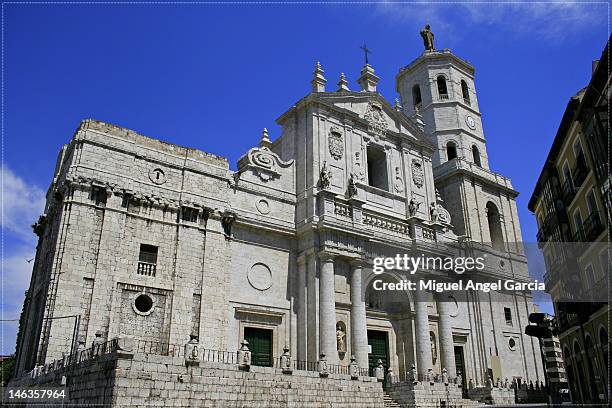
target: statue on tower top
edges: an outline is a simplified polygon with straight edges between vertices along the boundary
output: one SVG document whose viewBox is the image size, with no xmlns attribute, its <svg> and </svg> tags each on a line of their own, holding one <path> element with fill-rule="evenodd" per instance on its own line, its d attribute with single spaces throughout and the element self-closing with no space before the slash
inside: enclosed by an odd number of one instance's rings
<svg viewBox="0 0 612 408">
<path fill-rule="evenodd" d="M 423 38 L 425 49 L 428 51 L 435 51 L 434 44 L 434 35 L 432 31 L 430 29 L 430 25 L 426 24 L 424 28 L 420 33 L 421 37 Z"/>
</svg>

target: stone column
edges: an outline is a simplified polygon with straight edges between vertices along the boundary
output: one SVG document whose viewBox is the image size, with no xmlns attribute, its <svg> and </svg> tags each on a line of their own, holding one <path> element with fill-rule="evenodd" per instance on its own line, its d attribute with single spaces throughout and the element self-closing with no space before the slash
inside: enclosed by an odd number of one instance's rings
<svg viewBox="0 0 612 408">
<path fill-rule="evenodd" d="M 352 353 L 356 358 L 357 364 L 362 368 L 368 368 L 368 353 L 367 330 L 365 299 L 365 295 L 362 288 L 362 270 L 363 266 L 361 260 L 356 260 L 351 263 L 351 271 L 352 271 L 350 284 L 351 302 L 351 325 Z"/>
<path fill-rule="evenodd" d="M 297 294 L 296 308 L 297 320 L 297 360 L 303 361 L 307 360 L 307 292 L 306 269 L 306 256 L 302 255 L 297 259 L 298 272 L 296 288 Z"/>
<path fill-rule="evenodd" d="M 325 252 L 319 252 L 320 262 L 319 293 L 319 352 L 325 354 L 329 364 L 338 364 L 338 359 L 336 337 L 335 287 L 334 262 L 333 255 Z"/>
<path fill-rule="evenodd" d="M 432 363 L 429 323 L 427 306 L 428 304 L 427 299 L 428 299 L 426 291 L 418 290 L 414 292 L 415 295 L 414 300 L 416 317 L 415 322 L 416 357 L 419 380 L 423 380 L 428 371 L 429 368 L 433 368 L 433 361 Z"/>
<path fill-rule="evenodd" d="M 452 308 L 448 295 L 443 294 L 439 294 L 438 299 L 439 329 L 439 340 L 441 351 L 441 367 L 446 368 L 449 377 L 453 379 L 456 378 L 456 370 L 453 339 L 452 332 L 452 320 L 450 315 Z"/>
</svg>

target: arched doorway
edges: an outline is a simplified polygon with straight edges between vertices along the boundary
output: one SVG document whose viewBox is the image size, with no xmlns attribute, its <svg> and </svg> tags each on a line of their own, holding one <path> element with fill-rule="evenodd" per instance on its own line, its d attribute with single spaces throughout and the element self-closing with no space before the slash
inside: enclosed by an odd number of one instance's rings
<svg viewBox="0 0 612 408">
<path fill-rule="evenodd" d="M 385 284 L 398 284 L 402 279 L 394 273 L 386 273 L 379 275 L 371 275 L 366 280 L 365 298 L 368 327 L 369 363 L 371 369 L 380 358 L 387 371 L 389 367 L 393 368 L 394 375 L 404 374 L 408 371 L 415 360 L 414 347 L 414 340 L 412 316 L 412 300 L 410 292 L 403 290 L 381 290 Z"/>
</svg>

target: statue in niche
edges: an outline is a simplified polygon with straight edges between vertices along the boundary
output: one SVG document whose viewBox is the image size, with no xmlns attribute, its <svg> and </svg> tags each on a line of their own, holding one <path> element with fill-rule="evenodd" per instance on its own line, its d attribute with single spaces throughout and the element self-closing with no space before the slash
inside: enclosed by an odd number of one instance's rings
<svg viewBox="0 0 612 408">
<path fill-rule="evenodd" d="M 437 350 L 436 337 L 432 330 L 431 332 L 430 330 L 430 342 L 431 346 L 432 362 L 434 364 L 436 364 L 437 358 Z"/>
<path fill-rule="evenodd" d="M 324 161 L 320 173 L 320 185 L 321 189 L 326 189 L 330 187 L 332 178 L 332 175 L 330 171 L 327 167 L 326 161 Z"/>
<path fill-rule="evenodd" d="M 424 28 L 420 33 L 421 37 L 422 37 L 424 42 L 424 46 L 427 51 L 435 51 L 434 44 L 434 35 L 432 31 L 430 29 L 430 25 L 426 24 Z"/>
<path fill-rule="evenodd" d="M 346 335 L 345 330 L 342 324 L 337 324 L 336 339 L 337 337 L 337 350 L 340 352 L 346 352 Z"/>
</svg>

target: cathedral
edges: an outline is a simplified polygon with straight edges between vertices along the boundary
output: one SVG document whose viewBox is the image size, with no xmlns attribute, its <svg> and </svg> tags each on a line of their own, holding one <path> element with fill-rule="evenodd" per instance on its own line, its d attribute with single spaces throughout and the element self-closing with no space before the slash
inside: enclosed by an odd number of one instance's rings
<svg viewBox="0 0 612 408">
<path fill-rule="evenodd" d="M 253 366 L 273 366 L 286 347 L 304 367 L 324 356 L 331 366 L 348 366 L 353 357 L 360 368 L 372 370 L 381 361 L 387 371 L 405 373 L 415 369 L 421 379 L 432 373 L 482 384 L 501 377 L 523 383 L 544 381 L 539 343 L 522 332 L 535 308 L 531 294 L 498 288 L 488 293 L 477 291 L 379 290 L 408 278 L 400 269 L 373 273 L 375 259 L 408 255 L 454 257 L 476 252 L 484 255 L 484 267 L 465 272 L 471 279 L 529 281 L 515 198 L 519 195 L 508 178 L 491 170 L 475 85 L 474 66 L 447 49 L 436 50 L 428 26 L 422 33 L 426 50 L 396 74 L 396 87 L 399 97 L 391 104 L 376 90 L 379 78 L 367 58 L 354 89 L 342 73 L 336 86 L 330 85 L 321 63 L 315 63 L 310 92 L 275 119 L 281 134 L 272 138 L 264 128 L 257 144 L 240 157 L 234 172 L 225 158 L 151 138 L 121 127 L 91 119 L 82 121 L 71 140 L 60 150 L 43 214 L 33 228 L 39 238 L 31 281 L 23 309 L 18 339 L 16 371 L 21 374 L 97 342 L 129 335 L 137 344 L 181 345 L 193 338 L 205 349 L 236 351 L 245 339 L 249 344 Z M 409 278 L 452 282 L 457 276 L 434 267 L 420 269 Z"/>
</svg>

